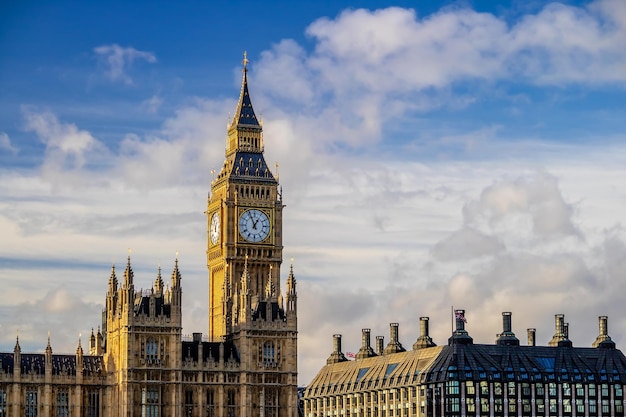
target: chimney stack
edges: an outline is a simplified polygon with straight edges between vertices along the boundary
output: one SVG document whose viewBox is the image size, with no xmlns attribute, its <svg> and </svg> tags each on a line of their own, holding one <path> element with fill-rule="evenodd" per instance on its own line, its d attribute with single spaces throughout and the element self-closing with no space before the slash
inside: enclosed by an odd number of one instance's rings
<svg viewBox="0 0 626 417">
<path fill-rule="evenodd" d="M 496 344 L 500 345 L 515 346 L 519 346 L 519 341 L 511 329 L 511 312 L 502 312 L 503 322 L 503 332 L 497 336 Z"/>
<path fill-rule="evenodd" d="M 331 364 L 341 362 L 347 361 L 347 359 L 344 355 L 341 350 L 341 340 L 342 334 L 334 334 L 333 337 L 333 351 L 330 356 L 327 360 L 327 364 Z"/>
<path fill-rule="evenodd" d="M 380 356 L 382 356 L 384 353 L 384 336 L 377 336 L 376 339 L 376 354 Z"/>
<path fill-rule="evenodd" d="M 599 316 L 599 334 L 594 342 L 593 341 L 592 347 L 610 349 L 615 349 L 615 344 L 612 340 L 608 333 L 608 316 Z"/>
<path fill-rule="evenodd" d="M 398 335 L 398 331 L 399 323 L 390 323 L 390 342 L 384 350 L 384 354 L 388 354 L 400 352 L 406 351 L 399 341 Z"/>
<path fill-rule="evenodd" d="M 552 339 L 548 344 L 548 346 L 554 347 L 558 346 L 571 347 L 572 343 L 568 338 L 567 334 L 568 330 L 568 326 L 564 323 L 564 314 L 555 314 L 555 333 Z"/>
<path fill-rule="evenodd" d="M 536 329 L 534 328 L 529 328 L 527 329 L 528 345 L 531 346 L 536 346 L 536 340 L 535 342 L 536 334 Z"/>
<path fill-rule="evenodd" d="M 362 331 L 362 345 L 359 351 L 355 357 L 357 360 L 366 358 L 371 357 L 376 355 L 370 344 L 370 336 L 371 330 L 368 328 L 364 328 Z"/>
<path fill-rule="evenodd" d="M 413 345 L 413 350 L 416 350 L 424 348 L 436 346 L 436 345 L 433 341 L 429 335 L 429 317 L 420 317 L 420 335 L 417 340 Z"/>
</svg>

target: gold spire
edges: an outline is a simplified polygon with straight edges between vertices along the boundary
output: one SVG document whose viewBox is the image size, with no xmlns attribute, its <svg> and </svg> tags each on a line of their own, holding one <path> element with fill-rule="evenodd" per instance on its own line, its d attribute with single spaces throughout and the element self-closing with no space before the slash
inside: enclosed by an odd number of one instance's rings
<svg viewBox="0 0 626 417">
<path fill-rule="evenodd" d="M 249 62 L 249 60 L 247 58 L 247 51 L 244 51 L 243 55 L 244 57 L 242 61 L 243 67 L 242 71 L 245 73 L 246 71 L 247 73 L 247 66 Z"/>
</svg>

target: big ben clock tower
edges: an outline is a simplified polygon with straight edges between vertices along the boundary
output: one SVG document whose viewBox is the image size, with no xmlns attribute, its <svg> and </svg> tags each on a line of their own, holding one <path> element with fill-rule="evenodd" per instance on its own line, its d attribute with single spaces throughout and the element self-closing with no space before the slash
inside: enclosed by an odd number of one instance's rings
<svg viewBox="0 0 626 417">
<path fill-rule="evenodd" d="M 283 300 L 280 291 L 280 269 L 282 261 L 282 201 L 278 181 L 268 166 L 263 156 L 264 146 L 262 123 L 255 114 L 248 90 L 248 61 L 244 53 L 242 84 L 238 104 L 233 118 L 228 125 L 225 158 L 224 164 L 212 183 L 207 206 L 208 236 L 207 262 L 209 273 L 209 335 L 214 341 L 233 333 L 233 327 L 241 320 L 249 320 L 251 317 L 240 317 L 243 272 L 249 275 L 249 282 L 244 283 L 253 307 L 265 299 L 267 290 L 274 291 L 274 296 Z"/>
<path fill-rule="evenodd" d="M 267 165 L 263 155 L 264 145 L 262 126 L 253 109 L 248 87 L 248 61 L 244 53 L 241 93 L 234 116 L 228 125 L 225 160 L 220 172 L 212 182 L 206 210 L 208 230 L 207 263 L 209 274 L 209 336 L 214 342 L 223 341 L 225 346 L 230 343 L 236 347 L 238 358 L 238 400 L 232 399 L 241 406 L 241 416 L 260 415 L 267 417 L 297 417 L 297 303 L 296 284 L 292 267 L 287 278 L 285 296 L 281 295 L 280 272 L 282 260 L 282 215 L 283 203 L 278 181 Z"/>
</svg>

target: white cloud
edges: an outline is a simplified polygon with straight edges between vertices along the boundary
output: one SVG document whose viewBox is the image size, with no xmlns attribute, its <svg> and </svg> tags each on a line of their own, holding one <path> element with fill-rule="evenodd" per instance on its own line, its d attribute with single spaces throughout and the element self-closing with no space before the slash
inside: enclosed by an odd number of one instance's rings
<svg viewBox="0 0 626 417">
<path fill-rule="evenodd" d="M 299 296 L 301 383 L 308 383 L 331 351 L 333 333 L 344 333 L 344 350 L 358 350 L 363 326 L 386 336 L 389 322 L 401 322 L 401 340 L 408 349 L 419 334 L 418 316 L 431 316 L 431 333 L 439 345 L 447 343 L 450 304 L 467 309 L 468 329 L 477 343 L 491 343 L 501 327 L 500 311 L 512 311 L 514 329 L 522 339 L 525 327 L 536 327 L 542 344 L 552 336 L 552 315 L 566 312 L 575 345 L 589 345 L 597 332 L 596 316 L 608 313 L 612 337 L 626 343 L 626 320 L 619 309 L 625 284 L 626 246 L 624 203 L 625 152 L 619 137 L 612 147 L 565 145 L 539 139 L 508 141 L 506 122 L 458 133 L 463 128 L 422 131 L 420 121 L 413 118 L 402 139 L 407 146 L 398 146 L 396 131 L 404 115 L 436 108 L 462 109 L 493 93 L 490 86 L 501 81 L 546 86 L 623 84 L 624 49 L 617 42 L 626 27 L 623 2 L 602 1 L 585 8 L 551 5 L 513 25 L 496 16 L 454 6 L 422 19 L 412 11 L 394 8 L 375 11 L 349 10 L 334 19 L 320 19 L 308 28 L 316 49 L 310 54 L 293 41 L 279 42 L 250 69 L 254 109 L 263 114 L 267 163 L 279 162 L 284 195 L 284 258 L 293 257 Z M 169 261 L 179 249 L 185 295 L 184 332 L 206 331 L 206 220 L 203 214 L 212 169 L 219 170 L 224 159 L 227 113 L 235 108 L 235 102 L 197 98 L 186 101 L 154 133 L 122 135 L 106 147 L 85 127 L 60 120 L 53 112 L 24 109 L 26 125 L 46 146 L 42 171 L 0 172 L 0 227 L 4 232 L 0 252 L 23 267 L 0 269 L 0 282 L 12 284 L 0 294 L 3 316 L 33 316 L 47 308 L 51 320 L 30 327 L 24 318 L 15 322 L 44 348 L 47 327 L 62 328 L 73 349 L 75 334 L 98 324 L 109 272 L 109 258 L 116 257 L 118 267 L 131 246 L 137 286 L 151 286 L 159 261 Z M 154 54 L 112 45 L 96 48 L 111 80 L 130 84 L 129 66 L 138 61 L 155 62 Z M 156 94 L 142 104 L 147 111 L 158 110 L 161 98 Z M 13 329 L 1 328 L 5 346 L 13 341 Z M 458 148 L 478 160 L 455 161 Z M 64 321 L 67 304 L 82 313 Z M 38 290 L 37 306 L 20 302 Z M 469 80 L 469 93 L 455 90 L 459 83 Z M 486 86 L 475 91 L 472 82 Z"/>
<path fill-rule="evenodd" d="M 381 140 L 387 127 L 401 128 L 406 116 L 439 108 L 458 109 L 508 93 L 497 90 L 502 82 L 535 87 L 553 86 L 562 87 L 574 85 L 588 87 L 612 85 L 622 88 L 626 85 L 626 51 L 623 47 L 626 31 L 623 8 L 619 1 L 598 1 L 585 8 L 552 3 L 535 14 L 527 15 L 510 23 L 503 18 L 463 7 L 451 7 L 421 18 L 413 10 L 394 7 L 370 11 L 365 9 L 347 10 L 335 18 L 321 18 L 306 28 L 316 47 L 309 55 L 292 40 L 282 41 L 263 53 L 261 59 L 254 67 L 254 84 L 277 105 L 289 110 L 289 119 L 297 118 L 305 136 L 319 147 L 341 145 L 359 148 Z M 516 92 L 508 99 L 518 103 L 520 94 Z M 312 120 L 325 120 L 322 125 Z"/>
<path fill-rule="evenodd" d="M 14 146 L 12 144 L 8 135 L 4 132 L 0 132 L 0 150 L 4 150 L 13 153 L 11 154 L 16 154 L 20 150 Z"/>
<path fill-rule="evenodd" d="M 163 102 L 162 98 L 156 94 L 155 94 L 141 103 L 141 108 L 146 110 L 149 113 L 153 114 L 157 113 Z"/>
<path fill-rule="evenodd" d="M 503 230 L 509 229 L 511 233 L 519 235 L 521 230 L 527 229 L 529 234 L 534 234 L 541 238 L 565 235 L 576 235 L 576 230 L 571 220 L 573 208 L 564 201 L 558 189 L 556 178 L 550 175 L 541 174 L 526 178 L 521 178 L 515 182 L 499 183 L 485 189 L 482 193 L 479 200 L 466 205 L 464 209 L 465 220 L 468 224 Z"/>
<path fill-rule="evenodd" d="M 127 72 L 134 62 L 141 60 L 150 63 L 156 63 L 157 61 L 155 54 L 151 52 L 143 51 L 138 50 L 132 47 L 123 47 L 117 44 L 111 44 L 95 47 L 94 51 L 99 59 L 106 69 L 106 76 L 112 81 L 120 81 L 128 85 L 133 83 L 132 79 Z"/>
</svg>

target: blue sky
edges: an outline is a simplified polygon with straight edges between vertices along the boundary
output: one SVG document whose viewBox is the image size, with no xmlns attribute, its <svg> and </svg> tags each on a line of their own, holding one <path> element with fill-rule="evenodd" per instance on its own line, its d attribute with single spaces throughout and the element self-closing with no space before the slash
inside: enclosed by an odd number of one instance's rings
<svg viewBox="0 0 626 417">
<path fill-rule="evenodd" d="M 362 326 L 387 337 L 388 322 L 399 322 L 401 341 L 409 347 L 418 335 L 418 317 L 429 314 L 436 343 L 446 343 L 450 305 L 466 308 L 470 333 L 477 342 L 489 343 L 500 330 L 500 312 L 513 311 L 513 328 L 522 340 L 527 327 L 537 327 L 539 344 L 550 340 L 554 314 L 565 313 L 575 345 L 589 346 L 597 333 L 597 315 L 609 315 L 609 330 L 620 347 L 626 340 L 626 319 L 619 309 L 626 280 L 625 186 L 626 76 L 626 4 L 619 0 L 583 2 L 319 1 L 286 2 L 5 2 L 0 8 L 0 296 L 0 350 L 11 350 L 18 327 L 23 348 L 42 351 L 49 330 L 55 352 L 73 352 L 78 337 L 97 325 L 112 261 L 121 268 L 130 247 L 139 288 L 151 286 L 159 263 L 167 272 L 178 250 L 185 288 L 184 333 L 206 331 L 205 206 L 212 170 L 222 166 L 227 115 L 233 112 L 240 89 L 242 51 L 248 51 L 252 103 L 264 119 L 266 159 L 277 162 L 285 197 L 285 257 L 293 257 L 300 298 L 300 383 L 308 382 L 330 352 L 333 333 L 343 333 L 345 350 L 358 350 Z"/>
</svg>

